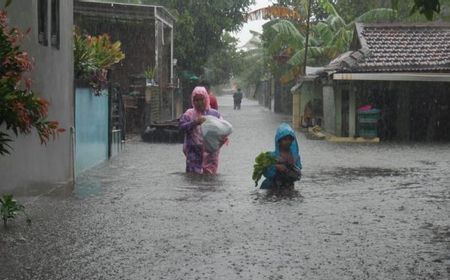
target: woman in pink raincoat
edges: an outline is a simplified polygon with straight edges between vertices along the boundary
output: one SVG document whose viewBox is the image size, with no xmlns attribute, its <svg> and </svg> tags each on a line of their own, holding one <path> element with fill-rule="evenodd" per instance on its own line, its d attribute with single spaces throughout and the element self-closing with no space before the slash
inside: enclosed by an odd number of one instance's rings
<svg viewBox="0 0 450 280">
<path fill-rule="evenodd" d="M 197 87 L 193 90 L 191 99 L 193 108 L 189 109 L 184 113 L 179 122 L 179 127 L 185 134 L 185 138 L 183 147 L 183 151 L 186 157 L 186 172 L 190 173 L 207 174 L 217 174 L 219 156 L 219 151 L 212 153 L 207 152 L 203 143 L 203 138 L 201 130 L 201 125 L 205 120 L 205 116 L 212 116 L 221 119 L 221 116 L 219 112 L 210 108 L 210 103 L 209 96 L 206 89 L 203 87 Z"/>
</svg>

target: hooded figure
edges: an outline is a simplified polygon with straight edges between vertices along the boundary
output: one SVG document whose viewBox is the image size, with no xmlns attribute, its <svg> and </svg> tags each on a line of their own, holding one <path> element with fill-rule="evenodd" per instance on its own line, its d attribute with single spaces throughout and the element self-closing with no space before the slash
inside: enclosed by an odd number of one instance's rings
<svg viewBox="0 0 450 280">
<path fill-rule="evenodd" d="M 275 138 L 275 150 L 271 154 L 278 161 L 277 164 L 272 165 L 265 169 L 263 174 L 266 178 L 261 185 L 261 189 L 272 189 L 275 187 L 293 187 L 294 182 L 300 180 L 302 166 L 299 151 L 298 142 L 294 131 L 287 123 L 282 123 L 277 130 Z M 286 138 L 290 138 L 291 144 L 284 154 L 281 149 L 282 143 Z M 281 165 L 285 166 L 286 168 L 282 167 Z"/>
<path fill-rule="evenodd" d="M 210 108 L 210 103 L 209 96 L 206 89 L 203 87 L 195 87 L 191 95 L 192 108 L 187 110 L 182 116 L 179 122 L 179 127 L 185 134 L 185 138 L 183 146 L 183 151 L 186 157 L 186 172 L 190 173 L 207 174 L 213 174 L 217 173 L 219 155 L 219 151 L 212 153 L 207 152 L 203 143 L 203 138 L 201 130 L 201 125 L 205 120 L 204 116 L 213 116 L 220 119 L 222 118 L 218 111 Z"/>
</svg>

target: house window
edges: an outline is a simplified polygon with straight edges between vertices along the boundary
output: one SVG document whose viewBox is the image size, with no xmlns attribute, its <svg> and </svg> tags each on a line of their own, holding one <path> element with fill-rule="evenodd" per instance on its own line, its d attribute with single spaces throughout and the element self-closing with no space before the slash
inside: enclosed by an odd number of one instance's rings
<svg viewBox="0 0 450 280">
<path fill-rule="evenodd" d="M 51 46 L 57 49 L 59 49 L 60 45 L 60 1 L 58 0 L 51 0 Z"/>
<path fill-rule="evenodd" d="M 38 0 L 38 40 L 39 44 L 46 46 L 48 45 L 48 27 L 47 29 L 48 23 L 48 8 L 47 10 L 48 5 L 47 0 Z"/>
</svg>

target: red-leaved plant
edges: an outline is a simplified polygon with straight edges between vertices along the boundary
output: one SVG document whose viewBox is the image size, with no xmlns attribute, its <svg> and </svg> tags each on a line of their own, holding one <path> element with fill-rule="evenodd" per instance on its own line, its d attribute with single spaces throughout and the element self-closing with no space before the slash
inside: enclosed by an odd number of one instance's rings
<svg viewBox="0 0 450 280">
<path fill-rule="evenodd" d="M 9 154 L 11 150 L 10 142 L 12 142 L 11 133 L 16 135 L 23 134 L 30 134 L 34 128 L 40 138 L 41 144 L 45 144 L 52 138 L 54 138 L 65 129 L 60 128 L 58 122 L 47 120 L 49 102 L 37 96 L 31 89 L 32 83 L 31 79 L 27 76 L 33 68 L 34 60 L 30 58 L 27 52 L 21 50 L 20 45 L 21 40 L 29 31 L 23 33 L 16 28 L 8 26 L 8 18 L 5 10 L 0 10 L 0 155 Z"/>
</svg>

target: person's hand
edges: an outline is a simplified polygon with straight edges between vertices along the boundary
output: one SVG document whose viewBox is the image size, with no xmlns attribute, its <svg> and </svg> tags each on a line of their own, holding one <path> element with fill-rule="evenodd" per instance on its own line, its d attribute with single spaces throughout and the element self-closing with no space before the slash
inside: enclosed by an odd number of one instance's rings
<svg viewBox="0 0 450 280">
<path fill-rule="evenodd" d="M 228 137 L 223 138 L 220 142 L 220 145 L 223 146 L 224 144 L 228 144 L 229 140 Z"/>
<path fill-rule="evenodd" d="M 197 125 L 200 125 L 206 121 L 206 118 L 204 117 L 198 117 L 196 121 Z"/>
<path fill-rule="evenodd" d="M 277 170 L 278 171 L 282 173 L 287 173 L 289 171 L 287 167 L 283 164 L 276 164 L 275 167 Z"/>
</svg>

